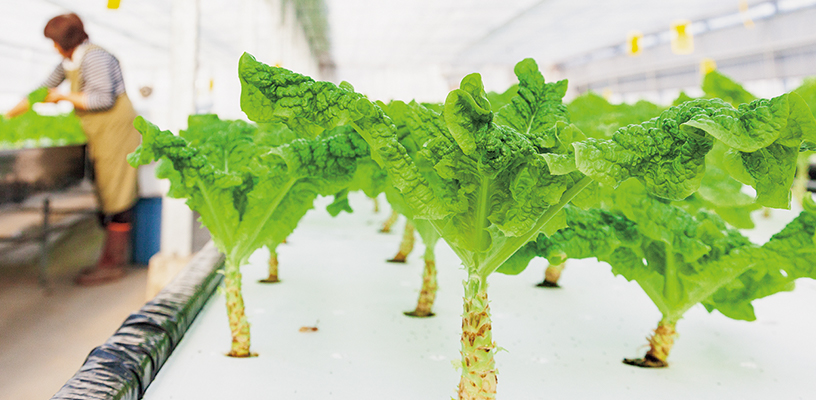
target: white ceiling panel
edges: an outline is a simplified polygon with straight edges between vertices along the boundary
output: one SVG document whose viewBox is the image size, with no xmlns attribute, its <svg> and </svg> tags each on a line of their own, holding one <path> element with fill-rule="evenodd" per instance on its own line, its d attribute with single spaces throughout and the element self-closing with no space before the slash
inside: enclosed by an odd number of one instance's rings
<svg viewBox="0 0 816 400">
<path fill-rule="evenodd" d="M 339 68 L 360 68 L 436 64 L 456 66 L 474 66 L 496 64 L 512 64 L 526 57 L 533 57 L 543 64 L 551 64 L 587 51 L 624 41 L 628 32 L 634 30 L 646 32 L 666 30 L 674 19 L 699 19 L 721 14 L 738 13 L 740 0 L 618 0 L 610 1 L 588 0 L 507 0 L 499 1 L 477 0 L 328 0 L 333 56 Z M 755 4 L 762 1 L 754 0 L 746 3 Z"/>
<path fill-rule="evenodd" d="M 443 95 L 466 72 L 491 70 L 498 80 L 494 85 L 497 89 L 512 79 L 511 66 L 523 58 L 534 57 L 543 68 L 588 52 L 623 42 L 632 29 L 646 33 L 665 31 L 674 19 L 696 20 L 738 12 L 741 0 L 405 0 L 326 0 L 332 60 L 337 69 L 337 78 L 351 81 L 364 92 L 380 98 L 415 96 L 429 101 Z M 130 70 L 150 71 L 167 68 L 169 62 L 170 14 L 171 2 L 167 0 L 122 0 L 120 10 L 106 10 L 104 0 L 0 0 L 0 61 L 0 75 L 20 77 L 4 81 L 0 92 L 20 91 L 31 86 L 31 76 L 44 76 L 59 59 L 48 40 L 42 36 L 42 28 L 49 18 L 62 12 L 75 11 L 82 17 L 93 40 L 115 53 Z M 201 63 L 221 63 L 232 66 L 242 51 L 241 1 L 201 0 Z M 813 4 L 816 0 L 777 0 L 780 10 Z M 438 83 L 431 86 L 420 83 L 429 70 L 439 75 L 427 79 Z M 390 77 L 400 80 L 392 86 L 402 88 L 394 93 L 388 91 Z M 765 0 L 746 0 L 744 4 L 755 5 Z M 510 77 L 502 80 L 499 66 Z M 409 88 L 422 88 L 422 94 L 413 93 Z M 734 16 L 719 22 L 733 24 Z"/>
</svg>

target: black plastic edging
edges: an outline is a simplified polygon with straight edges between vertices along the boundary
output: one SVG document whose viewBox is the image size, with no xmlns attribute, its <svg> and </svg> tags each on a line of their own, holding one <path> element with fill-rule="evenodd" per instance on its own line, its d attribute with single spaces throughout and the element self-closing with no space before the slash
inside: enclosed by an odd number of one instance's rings
<svg viewBox="0 0 816 400">
<path fill-rule="evenodd" d="M 139 400 L 183 336 L 207 300 L 222 280 L 222 275 L 216 271 L 223 265 L 224 258 L 211 242 L 201 249 L 194 257 L 164 289 L 138 311 L 130 315 L 115 333 L 105 343 L 91 351 L 85 362 L 79 370 L 51 399 L 56 400 Z"/>
</svg>

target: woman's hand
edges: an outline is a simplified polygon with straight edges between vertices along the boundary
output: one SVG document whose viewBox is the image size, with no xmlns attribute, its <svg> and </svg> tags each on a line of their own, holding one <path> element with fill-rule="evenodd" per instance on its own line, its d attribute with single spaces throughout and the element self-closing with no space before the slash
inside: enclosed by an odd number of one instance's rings
<svg viewBox="0 0 816 400">
<path fill-rule="evenodd" d="M 29 110 L 30 106 L 29 102 L 27 98 L 23 98 L 21 101 L 10 110 L 4 114 L 4 119 L 10 119 L 20 115 L 24 113 Z"/>
<path fill-rule="evenodd" d="M 56 103 L 63 100 L 68 100 L 68 98 L 58 90 L 55 88 L 50 88 L 44 102 L 51 103 Z"/>
<path fill-rule="evenodd" d="M 56 103 L 60 101 L 67 101 L 72 103 L 75 109 L 82 110 L 86 110 L 86 98 L 83 92 L 73 92 L 66 94 L 61 93 L 59 90 L 53 88 L 49 90 L 48 94 L 46 97 L 45 102 L 52 103 Z"/>
</svg>

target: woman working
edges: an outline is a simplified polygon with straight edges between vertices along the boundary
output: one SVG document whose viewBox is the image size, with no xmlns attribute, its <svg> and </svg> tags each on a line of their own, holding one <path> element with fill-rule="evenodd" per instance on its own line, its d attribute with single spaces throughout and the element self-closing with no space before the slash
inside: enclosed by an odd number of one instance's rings
<svg viewBox="0 0 816 400">
<path fill-rule="evenodd" d="M 54 17 L 45 26 L 44 35 L 54 41 L 54 48 L 65 58 L 42 85 L 50 89 L 45 102 L 68 101 L 72 103 L 88 140 L 89 155 L 93 163 L 98 196 L 101 210 L 100 221 L 106 233 L 102 254 L 95 267 L 87 268 L 77 277 L 76 282 L 83 285 L 99 284 L 119 279 L 125 274 L 124 265 L 128 262 L 133 208 L 137 199 L 137 170 L 127 163 L 126 158 L 140 143 L 140 135 L 132 125 L 136 114 L 126 92 L 119 62 L 112 54 L 90 42 L 79 17 L 73 13 Z M 5 115 L 11 118 L 25 112 L 30 108 L 29 100 L 25 99 Z M 70 84 L 70 93 L 62 93 L 55 88 L 67 79 Z"/>
</svg>

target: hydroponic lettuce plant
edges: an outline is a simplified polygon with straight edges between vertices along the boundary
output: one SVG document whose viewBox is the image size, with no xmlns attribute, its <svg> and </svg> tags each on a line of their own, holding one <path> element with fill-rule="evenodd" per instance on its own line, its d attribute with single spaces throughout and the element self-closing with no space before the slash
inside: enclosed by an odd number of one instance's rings
<svg viewBox="0 0 816 400">
<path fill-rule="evenodd" d="M 521 246 L 544 229 L 563 206 L 592 181 L 587 178 L 576 184 L 571 175 L 555 176 L 548 174 L 546 164 L 538 153 L 549 148 L 567 151 L 555 136 L 555 121 L 566 121 L 566 110 L 560 101 L 566 88 L 565 82 L 545 84 L 533 61 L 529 59 L 515 67 L 520 78 L 519 97 L 506 107 L 494 121 L 478 75 L 465 77 L 460 89 L 451 93 L 445 104 L 444 119 L 447 129 L 436 130 L 417 155 L 429 165 L 430 176 L 426 179 L 398 141 L 395 127 L 379 108 L 360 95 L 280 69 L 264 66 L 245 54 L 240 65 L 243 86 L 242 97 L 244 110 L 258 108 L 261 112 L 247 112 L 250 118 L 261 121 L 270 117 L 291 118 L 297 123 L 307 120 L 324 129 L 343 124 L 352 125 L 372 145 L 374 160 L 380 160 L 416 218 L 428 220 L 460 257 L 469 275 L 465 285 L 462 343 L 462 376 L 459 387 L 459 397 L 463 399 L 494 398 L 496 387 L 496 371 L 487 293 L 487 277 Z M 552 229 L 561 225 L 549 224 Z"/>
<path fill-rule="evenodd" d="M 702 210 L 708 210 L 716 213 L 734 227 L 745 229 L 754 228 L 750 213 L 760 207 L 752 196 L 747 195 L 741 191 L 743 184 L 730 177 L 725 171 L 724 156 L 729 147 L 718 141 L 706 155 L 706 167 L 698 190 L 684 199 L 676 202 L 677 206 L 682 207 L 693 214 Z M 639 120 L 647 120 L 660 115 L 662 109 L 648 102 L 639 102 L 632 106 L 624 104 L 612 105 L 600 96 L 590 93 L 577 98 L 568 106 L 572 123 L 590 137 L 597 139 L 610 139 L 613 135 L 609 129 L 621 129 Z M 564 264 L 550 264 L 545 274 L 545 280 L 538 286 L 549 287 L 558 287 L 557 281 L 564 268 Z"/>
<path fill-rule="evenodd" d="M 548 238 L 543 235 L 520 250 L 499 271 L 512 274 L 520 272 L 533 257 L 546 257 L 550 263 L 560 264 L 569 259 L 595 258 L 611 265 L 613 273 L 637 282 L 663 315 L 649 342 L 650 349 L 644 358 L 623 360 L 629 364 L 646 367 L 664 367 L 676 336 L 676 324 L 689 309 L 702 303 L 710 313 L 716 309 L 729 318 L 751 321 L 756 319 L 751 304 L 753 300 L 792 288 L 793 279 L 812 274 L 813 267 L 802 268 L 803 262 L 787 262 L 787 268 L 777 259 L 784 254 L 797 254 L 810 251 L 816 254 L 812 241 L 812 226 L 801 229 L 810 232 L 810 242 L 787 242 L 781 248 L 778 235 L 761 249 L 732 228 L 728 228 L 718 216 L 705 210 L 693 215 L 667 202 L 648 195 L 643 185 L 635 180 L 628 180 L 610 195 L 610 210 L 593 209 L 585 211 L 572 207 L 567 210 L 567 227 Z M 801 214 L 798 221 L 814 221 L 814 213 L 810 210 Z M 804 226 L 799 222 L 789 226 Z"/>
<path fill-rule="evenodd" d="M 732 225 L 739 228 L 753 228 L 753 223 L 750 216 L 750 212 L 760 207 L 752 197 L 741 192 L 742 185 L 722 170 L 725 166 L 722 160 L 729 147 L 723 144 L 715 144 L 715 148 L 706 155 L 706 169 L 700 181 L 699 191 L 690 195 L 677 204 L 693 212 L 705 209 L 714 211 Z M 618 129 L 629 130 L 632 124 L 641 125 L 641 121 L 646 121 L 661 114 L 664 109 L 649 102 L 641 101 L 633 105 L 624 104 L 612 105 L 602 97 L 592 93 L 588 93 L 573 100 L 568 106 L 572 123 L 591 139 L 611 139 Z M 551 264 L 547 269 L 544 281 L 538 286 L 557 287 L 557 281 L 564 267 L 562 264 Z M 705 81 L 710 89 L 720 87 L 715 83 L 724 81 L 732 82 L 720 74 L 708 74 Z"/>
<path fill-rule="evenodd" d="M 255 138 L 255 142 L 263 146 L 275 147 L 284 145 L 300 138 L 309 139 L 314 139 L 310 132 L 295 132 L 289 129 L 285 124 L 278 122 L 271 122 L 267 123 L 258 124 L 258 129 Z M 280 282 L 279 275 L 279 259 L 277 250 L 280 245 L 286 242 L 286 237 L 281 238 L 281 235 L 274 235 L 269 237 L 266 246 L 270 253 L 267 265 L 268 269 L 267 277 L 258 281 L 261 283 L 276 283 Z"/>
<path fill-rule="evenodd" d="M 705 94 L 704 98 L 718 98 L 723 100 L 736 107 L 756 100 L 756 97 L 737 82 L 715 70 L 709 72 L 703 77 L 702 88 Z M 801 152 L 798 157 L 797 170 L 792 189 L 793 197 L 801 204 L 805 195 L 808 176 L 808 168 L 811 151 Z M 804 84 L 802 87 L 793 91 L 803 98 L 813 111 L 814 104 L 809 99 L 809 94 Z M 686 101 L 695 100 L 681 93 L 680 97 L 675 101 L 675 105 Z"/>
<path fill-rule="evenodd" d="M 767 207 L 788 208 L 790 203 L 790 186 L 793 180 L 799 149 L 804 141 L 813 142 L 816 125 L 799 95 L 791 94 L 768 100 L 763 99 L 740 105 L 737 109 L 718 99 L 689 101 L 664 111 L 659 117 L 638 125 L 630 125 L 617 130 L 610 140 L 589 139 L 575 144 L 577 168 L 612 188 L 630 177 L 637 177 L 651 193 L 665 199 L 678 201 L 677 205 L 694 212 L 705 209 L 715 211 L 734 226 L 751 227 L 750 211 L 757 207 L 751 198 L 740 192 L 741 183 L 752 185 L 757 191 L 756 203 Z M 656 156 L 664 161 L 654 162 Z M 552 159 L 560 156 L 545 156 Z"/>
<path fill-rule="evenodd" d="M 240 268 L 255 250 L 270 243 L 279 243 L 293 231 L 304 214 L 313 207 L 313 201 L 319 195 L 331 195 L 348 185 L 356 169 L 357 160 L 368 155 L 368 146 L 355 132 L 342 128 L 326 131 L 312 139 L 297 139 L 276 147 L 261 146 L 256 128 L 242 121 L 233 121 L 227 127 L 209 131 L 206 135 L 189 130 L 179 137 L 160 129 L 141 118 L 137 118 L 134 125 L 143 135 L 142 145 L 127 158 L 133 167 L 161 159 L 167 164 L 159 172 L 171 181 L 170 197 L 187 198 L 188 206 L 200 214 L 202 223 L 208 228 L 216 245 L 226 256 L 224 272 L 226 301 L 232 340 L 229 356 L 250 357 L 250 333 L 242 296 Z"/>
<path fill-rule="evenodd" d="M 730 177 L 726 171 L 727 167 L 725 156 L 729 149 L 727 145 L 717 142 L 706 155 L 706 168 L 698 191 L 676 204 L 695 212 L 702 209 L 712 210 L 733 226 L 742 229 L 749 229 L 754 226 L 749 213 L 759 207 L 753 198 L 741 192 L 742 184 Z M 660 115 L 664 109 L 643 100 L 631 106 L 626 104 L 612 105 L 599 95 L 588 93 L 573 100 L 568 106 L 571 122 L 590 138 L 601 139 L 610 139 L 617 130 L 632 124 L 640 124 Z M 707 74 L 706 82 L 715 82 L 729 79 L 717 73 Z M 743 121 L 749 123 L 748 116 Z"/>
<path fill-rule="evenodd" d="M 678 207 L 692 215 L 696 215 L 701 212 L 714 213 L 731 226 L 740 229 L 752 229 L 754 225 L 751 213 L 761 207 L 755 203 L 754 198 L 741 191 L 743 185 L 732 178 L 715 165 L 718 165 L 712 154 L 716 150 L 712 150 L 707 157 L 706 171 L 698 191 L 683 200 L 671 202 L 673 206 Z M 544 281 L 538 284 L 539 287 L 560 287 L 558 283 L 561 274 L 565 268 L 566 259 L 552 256 L 547 253 L 530 253 L 531 249 L 548 247 L 549 240 L 544 236 L 540 236 L 536 241 L 529 243 L 510 260 L 520 257 L 515 262 L 525 258 L 529 261 L 534 254 L 548 259 L 549 264 L 546 270 Z M 604 192 L 599 196 L 602 200 L 598 206 L 606 210 L 615 210 L 615 204 L 609 188 L 603 187 Z M 595 257 L 595 253 L 591 251 L 584 256 L 577 256 L 568 258 L 580 258 Z M 568 212 L 567 223 L 569 227 L 573 226 Z M 581 245 L 590 250 L 593 245 L 588 243 Z M 579 212 L 573 209 L 572 214 Z M 523 257 L 518 253 L 526 253 Z"/>
<path fill-rule="evenodd" d="M 385 111 L 396 125 L 398 140 L 405 149 L 410 157 L 415 158 L 417 152 L 427 138 L 422 136 L 421 131 L 412 131 L 408 123 L 414 118 L 406 118 L 418 107 L 435 112 L 438 116 L 441 112 L 442 105 L 411 102 L 410 105 L 398 100 L 387 104 L 377 101 L 377 105 Z M 406 225 L 405 230 L 399 251 L 396 256 L 389 261 L 401 262 L 410 252 L 413 248 L 413 230 L 415 229 L 412 222 Z M 391 214 L 383 224 L 379 232 L 386 233 L 390 232 L 391 228 L 398 220 L 400 213 L 393 209 Z M 422 137 L 418 143 L 416 137 Z"/>
<path fill-rule="evenodd" d="M 738 108 L 740 104 L 749 103 L 757 98 L 737 82 L 715 70 L 709 72 L 705 75 L 702 83 L 702 87 L 706 98 L 719 98 Z M 793 182 L 792 193 L 794 199 L 801 205 L 807 190 L 809 159 L 813 153 L 809 151 L 799 153 L 796 171 L 796 175 Z M 808 99 L 810 95 L 807 90 L 802 90 L 805 86 L 793 91 L 803 98 L 812 111 L 815 104 Z M 766 209 L 766 216 L 769 215 Z"/>
<path fill-rule="evenodd" d="M 232 120 L 221 120 L 216 114 L 201 114 L 188 116 L 188 128 L 180 132 L 180 136 L 186 139 L 192 146 L 197 147 L 208 141 L 212 135 L 218 135 L 231 129 L 240 129 L 248 136 L 252 135 L 252 142 L 262 148 L 269 148 L 279 146 L 299 138 L 299 136 L 282 123 L 276 122 L 254 125 Z M 266 246 L 270 253 L 267 278 L 260 281 L 264 283 L 272 283 L 279 282 L 278 275 L 279 262 L 277 248 L 281 243 L 279 238 L 270 238 L 270 241 Z M 172 164 L 163 161 L 159 168 L 165 175 L 172 173 Z"/>
<path fill-rule="evenodd" d="M 588 139 L 574 144 L 577 169 L 611 187 L 631 177 L 639 179 L 653 195 L 670 200 L 681 200 L 699 189 L 705 170 L 706 155 L 718 141 L 727 148 L 723 154 L 722 164 L 731 177 L 756 189 L 758 204 L 774 208 L 790 208 L 790 188 L 796 166 L 796 159 L 803 140 L 812 143 L 816 138 L 816 122 L 803 100 L 797 94 L 787 94 L 771 99 L 760 99 L 740 106 L 736 109 L 718 99 L 690 101 L 666 110 L 658 117 L 638 125 L 630 125 L 616 131 L 611 140 Z"/>
<path fill-rule="evenodd" d="M 408 206 L 402 193 L 391 185 L 385 191 L 389 203 L 395 211 L 407 218 L 405 230 L 397 255 L 389 261 L 403 262 L 413 248 L 414 230 L 418 233 L 425 247 L 422 280 L 423 282 L 415 311 L 406 312 L 406 316 L 425 317 L 433 316 L 432 310 L 438 288 L 435 257 L 434 249 L 440 237 L 435 227 L 428 220 L 414 218 L 412 209 Z M 391 119 L 395 124 L 400 144 L 406 149 L 407 153 L 417 167 L 419 172 L 427 180 L 434 175 L 433 166 L 421 155 L 420 150 L 425 143 L 446 130 L 445 124 L 441 114 L 416 102 L 406 103 L 399 101 L 394 101 L 386 105 L 380 102 L 377 103 Z"/>
<path fill-rule="evenodd" d="M 638 124 L 657 116 L 665 109 L 650 102 L 642 100 L 634 104 L 612 104 L 603 97 L 592 92 L 588 92 L 572 100 L 567 106 L 570 117 L 570 122 L 586 136 L 598 139 L 609 139 L 616 130 L 630 124 Z M 565 263 L 550 263 L 547 267 L 544 280 L 536 286 L 540 287 L 555 288 L 560 287 L 558 281 L 565 267 Z"/>
<path fill-rule="evenodd" d="M 415 230 L 419 235 L 425 247 L 423 256 L 424 264 L 420 293 L 414 310 L 405 312 L 406 315 L 416 317 L 433 317 L 433 307 L 438 289 L 435 248 L 440 236 L 433 225 L 427 220 L 414 218 L 410 208 L 406 206 L 405 201 L 401 193 L 395 189 L 389 188 L 385 191 L 388 202 L 395 211 L 407 218 L 405 231 L 399 248 L 399 252 L 391 262 L 405 262 L 404 258 L 400 261 L 400 257 L 406 257 L 412 250 Z"/>
<path fill-rule="evenodd" d="M 643 180 L 647 190 L 665 198 L 682 199 L 698 189 L 705 166 L 705 156 L 718 138 L 739 151 L 756 153 L 782 139 L 787 145 L 802 141 L 802 133 L 794 98 L 784 97 L 751 105 L 739 112 L 723 102 L 696 103 L 684 108 L 667 110 L 659 119 L 615 133 L 610 141 L 587 139 L 569 123 L 565 106 L 561 102 L 567 82 L 545 83 L 533 60 L 522 60 L 514 69 L 519 79 L 519 95 L 495 115 L 491 111 L 478 74 L 468 75 L 446 100 L 443 114 L 446 128 L 424 143 L 419 155 L 433 172 L 426 178 L 398 140 L 395 127 L 380 108 L 359 94 L 279 68 L 265 66 L 246 53 L 239 63 L 242 86 L 242 107 L 250 118 L 259 122 L 278 117 L 293 125 L 309 125 L 309 129 L 327 129 L 350 124 L 371 146 L 373 159 L 382 165 L 417 219 L 428 219 L 462 261 L 468 274 L 465 287 L 459 394 L 460 399 L 494 399 L 497 381 L 487 293 L 487 278 L 521 247 L 542 232 L 553 233 L 564 224 L 563 208 L 567 203 L 581 199 L 578 194 L 596 178 L 613 187 L 631 176 Z M 756 190 L 769 201 L 776 200 L 776 187 L 765 187 L 763 177 L 750 175 L 761 182 Z M 763 117 L 783 115 L 777 130 L 766 131 Z M 750 162 L 737 164 L 736 171 L 757 171 Z M 753 136 L 765 137 L 758 146 Z M 741 157 L 757 162 L 750 153 Z M 775 106 L 774 113 L 764 111 Z"/>
<path fill-rule="evenodd" d="M 719 100 L 695 100 L 669 109 L 653 120 L 619 129 L 610 140 L 589 139 L 575 144 L 577 168 L 612 187 L 635 176 L 646 189 L 634 190 L 634 181 L 623 191 L 641 198 L 626 216 L 638 223 L 639 229 L 649 228 L 651 242 L 638 253 L 628 253 L 620 267 L 610 261 L 615 272 L 638 281 L 664 314 L 664 318 L 651 341 L 652 349 L 645 359 L 631 360 L 636 365 L 663 366 L 674 338 L 674 325 L 688 308 L 706 298 L 715 283 L 726 284 L 745 271 L 721 264 L 704 268 L 687 267 L 701 259 L 710 260 L 705 241 L 676 243 L 688 233 L 681 228 L 691 223 L 680 208 L 647 199 L 646 191 L 665 199 L 679 201 L 699 189 L 700 196 L 696 201 L 679 203 L 690 209 L 713 208 L 710 204 L 699 204 L 707 198 L 737 206 L 739 187 L 714 165 L 722 166 L 735 177 L 757 189 L 757 201 L 767 206 L 789 208 L 790 185 L 793 178 L 798 150 L 804 141 L 812 142 L 816 133 L 814 121 L 798 95 L 785 95 L 769 100 L 758 100 L 735 109 Z M 696 288 L 679 278 L 679 272 L 690 268 L 694 271 L 716 271 L 731 274 L 690 280 L 707 283 Z M 622 272 L 628 263 L 632 266 L 643 264 L 643 259 L 661 273 L 650 275 L 651 283 L 643 283 L 642 269 L 633 267 L 627 272 Z M 723 156 L 714 158 L 709 173 L 704 175 L 706 154 L 716 145 Z M 740 245 L 719 242 L 721 253 Z M 616 197 L 610 204 L 613 209 L 627 203 Z M 728 316 L 740 315 L 735 309 L 720 308 Z M 513 272 L 518 272 L 525 262 L 516 260 Z M 654 162 L 654 157 L 667 157 L 671 162 Z M 773 284 L 767 284 L 762 290 L 772 291 Z M 658 226 L 668 220 L 673 226 Z M 578 258 L 588 253 L 575 252 Z M 676 224 L 680 231 L 671 233 Z M 562 262 L 563 257 L 551 261 Z M 544 156 L 556 159 L 562 156 Z"/>
</svg>

